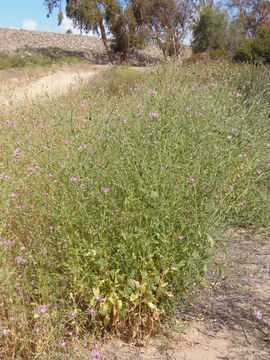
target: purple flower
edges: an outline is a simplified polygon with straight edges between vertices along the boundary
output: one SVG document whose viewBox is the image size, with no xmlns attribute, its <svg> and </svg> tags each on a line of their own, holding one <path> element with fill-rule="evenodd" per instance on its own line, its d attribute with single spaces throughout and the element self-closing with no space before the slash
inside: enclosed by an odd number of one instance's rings
<svg viewBox="0 0 270 360">
<path fill-rule="evenodd" d="M 99 295 L 98 294 L 95 298 L 95 302 L 100 303 L 101 303 L 102 299 L 103 298 Z"/>
<path fill-rule="evenodd" d="M 75 318 L 77 315 L 77 311 L 76 310 L 70 313 L 71 318 Z"/>
<path fill-rule="evenodd" d="M 39 312 L 43 315 L 48 312 L 48 305 L 47 304 L 45 305 L 41 305 L 39 308 Z"/>
<path fill-rule="evenodd" d="M 88 108 L 88 104 L 82 103 L 80 105 L 81 110 L 82 109 L 87 109 Z"/>
<path fill-rule="evenodd" d="M 166 167 L 162 167 L 162 172 L 166 172 Z"/>
<path fill-rule="evenodd" d="M 74 183 L 78 183 L 78 177 L 74 176 L 72 177 L 71 178 L 71 182 Z"/>
<path fill-rule="evenodd" d="M 82 150 L 87 148 L 87 144 L 84 143 L 80 145 L 78 149 L 81 150 Z"/>
<path fill-rule="evenodd" d="M 89 316 L 90 314 L 91 318 L 95 318 L 94 317 L 96 313 L 96 310 L 93 308 L 92 307 L 89 311 Z"/>
<path fill-rule="evenodd" d="M 27 169 L 29 171 L 27 172 L 33 173 L 37 171 L 36 167 L 35 166 L 31 166 L 29 165 Z"/>
<path fill-rule="evenodd" d="M 125 118 L 122 119 L 123 123 L 127 123 L 127 119 Z"/>
<path fill-rule="evenodd" d="M 158 94 L 156 90 L 151 89 L 150 92 L 151 97 L 152 96 L 156 96 Z"/>
<path fill-rule="evenodd" d="M 259 168 L 257 171 L 258 175 L 261 175 L 263 172 L 263 170 Z"/>
<path fill-rule="evenodd" d="M 19 148 L 18 148 L 14 150 L 14 156 L 17 158 L 21 158 L 23 154 L 22 153 Z"/>
<path fill-rule="evenodd" d="M 263 316 L 262 312 L 259 310 L 254 309 L 254 313 L 255 317 L 259 320 L 261 320 Z"/>
<path fill-rule="evenodd" d="M 5 174 L 1 174 L 0 177 L 0 179 L 7 180 L 9 179 L 9 176 Z"/>
<path fill-rule="evenodd" d="M 108 194 L 109 192 L 109 188 L 105 187 L 107 188 L 102 188 L 102 190 L 104 194 Z"/>
<path fill-rule="evenodd" d="M 191 178 L 189 181 L 190 184 L 197 184 L 198 182 L 198 180 L 194 178 Z"/>
<path fill-rule="evenodd" d="M 60 343 L 62 347 L 66 347 L 67 345 L 67 340 L 63 339 L 62 340 L 61 338 Z"/>
<path fill-rule="evenodd" d="M 18 196 L 17 195 L 15 192 L 11 192 L 13 193 L 10 193 L 9 197 L 12 199 L 14 199 Z"/>
<path fill-rule="evenodd" d="M 156 119 L 160 117 L 158 116 L 160 116 L 158 112 L 151 112 L 150 115 L 153 119 Z"/>
<path fill-rule="evenodd" d="M 98 345 L 95 345 L 91 353 L 91 355 L 93 358 L 94 359 L 100 360 L 102 359 L 102 355 L 101 350 L 96 346 Z"/>
<path fill-rule="evenodd" d="M 17 264 L 25 265 L 26 262 L 27 261 L 20 256 L 19 256 L 15 257 L 14 263 L 15 262 Z"/>
</svg>

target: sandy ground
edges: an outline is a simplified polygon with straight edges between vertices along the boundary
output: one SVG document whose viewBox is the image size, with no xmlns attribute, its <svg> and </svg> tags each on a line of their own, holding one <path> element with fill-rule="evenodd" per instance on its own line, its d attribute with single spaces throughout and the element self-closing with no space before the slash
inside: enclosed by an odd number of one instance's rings
<svg viewBox="0 0 270 360">
<path fill-rule="evenodd" d="M 84 82 L 92 78 L 108 67 L 104 65 L 88 65 L 90 66 L 76 67 L 70 67 L 66 66 L 49 73 L 45 75 L 45 70 L 43 70 L 39 73 L 30 73 L 24 72 L 12 74 L 5 72 L 0 72 L 0 105 L 8 105 L 27 100 L 33 100 L 37 98 L 48 98 L 63 95 L 75 87 L 79 86 Z"/>
</svg>

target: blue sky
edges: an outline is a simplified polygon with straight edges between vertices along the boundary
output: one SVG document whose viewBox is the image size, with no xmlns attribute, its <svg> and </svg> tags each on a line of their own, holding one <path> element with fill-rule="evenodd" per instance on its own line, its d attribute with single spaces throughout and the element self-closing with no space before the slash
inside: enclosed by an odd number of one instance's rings
<svg viewBox="0 0 270 360">
<path fill-rule="evenodd" d="M 50 18 L 47 18 L 47 12 L 45 7 L 43 4 L 44 0 L 0 0 L 0 27 L 5 28 L 15 28 L 22 29 L 43 31 L 60 32 L 65 33 L 68 29 L 72 29 L 74 33 L 79 33 L 78 31 L 74 31 L 71 21 L 65 17 L 62 25 L 59 27 L 57 23 L 57 18 L 58 12 L 56 8 Z M 63 1 L 62 8 L 65 9 L 65 1 Z"/>
</svg>

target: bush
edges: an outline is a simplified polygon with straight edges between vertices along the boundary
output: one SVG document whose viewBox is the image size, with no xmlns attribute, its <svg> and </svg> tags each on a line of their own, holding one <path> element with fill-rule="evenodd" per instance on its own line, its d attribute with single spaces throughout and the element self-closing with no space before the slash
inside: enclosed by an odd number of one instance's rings
<svg viewBox="0 0 270 360">
<path fill-rule="evenodd" d="M 237 61 L 242 61 L 256 63 L 256 64 L 261 63 L 270 63 L 270 26 L 259 27 L 257 35 L 258 37 L 253 40 L 245 40 L 241 42 L 236 52 L 235 59 Z"/>
<path fill-rule="evenodd" d="M 218 50 L 215 50 L 211 52 L 210 53 L 210 59 L 215 61 L 222 60 L 228 60 L 230 57 L 229 53 L 227 51 L 220 49 L 216 49 Z"/>
<path fill-rule="evenodd" d="M 183 61 L 184 64 L 191 64 L 201 62 L 206 62 L 210 61 L 210 54 L 207 52 L 203 52 L 199 53 L 194 53 Z"/>
<path fill-rule="evenodd" d="M 256 191 L 264 192 L 267 181 L 266 171 L 267 123 L 269 112 L 269 74 L 266 69 L 217 63 L 184 67 L 174 66 L 161 67 L 136 75 L 126 68 L 115 71 L 113 78 L 109 75 L 90 90 L 86 88 L 50 103 L 30 104 L 17 112 L 3 115 L 0 137 L 2 159 L 0 163 L 1 185 L 0 199 L 2 206 L 0 225 L 0 282 L 1 326 L 6 329 L 1 345 L 0 352 L 8 359 L 16 353 L 17 358 L 57 358 L 55 354 L 76 351 L 69 337 L 83 339 L 86 332 L 102 334 L 106 331 L 119 331 L 129 337 L 141 337 L 150 332 L 164 319 L 172 314 L 178 301 L 202 281 L 215 243 L 215 234 L 224 224 L 263 226 L 265 206 L 255 208 L 251 204 L 257 202 Z M 63 350 L 62 339 L 68 344 Z M 239 222 L 237 216 L 241 210 L 241 218 Z"/>
</svg>

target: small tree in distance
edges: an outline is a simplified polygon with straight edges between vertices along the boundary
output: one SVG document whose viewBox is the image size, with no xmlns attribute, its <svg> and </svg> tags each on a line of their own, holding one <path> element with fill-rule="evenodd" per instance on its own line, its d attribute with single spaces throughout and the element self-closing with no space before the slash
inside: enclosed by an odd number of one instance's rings
<svg viewBox="0 0 270 360">
<path fill-rule="evenodd" d="M 66 0 L 66 14 L 73 22 L 76 27 L 86 32 L 92 32 L 100 35 L 111 62 L 113 58 L 113 53 L 120 53 L 121 62 L 125 60 L 128 53 L 143 46 L 147 35 L 148 30 L 146 24 L 138 22 L 132 7 L 132 1 L 106 0 Z M 48 10 L 48 15 L 49 17 L 55 7 L 59 9 L 59 14 L 58 18 L 60 24 L 63 17 L 61 7 L 61 0 L 44 0 L 44 3 Z M 113 35 L 113 40 L 109 44 L 108 37 L 109 34 Z"/>
<path fill-rule="evenodd" d="M 219 49 L 224 49 L 226 46 L 226 40 L 228 28 L 228 21 L 227 14 L 220 9 L 220 7 L 212 7 L 206 6 L 202 8 L 199 21 L 193 25 L 193 33 L 192 48 L 195 53 L 207 51 L 211 51 Z"/>
</svg>

